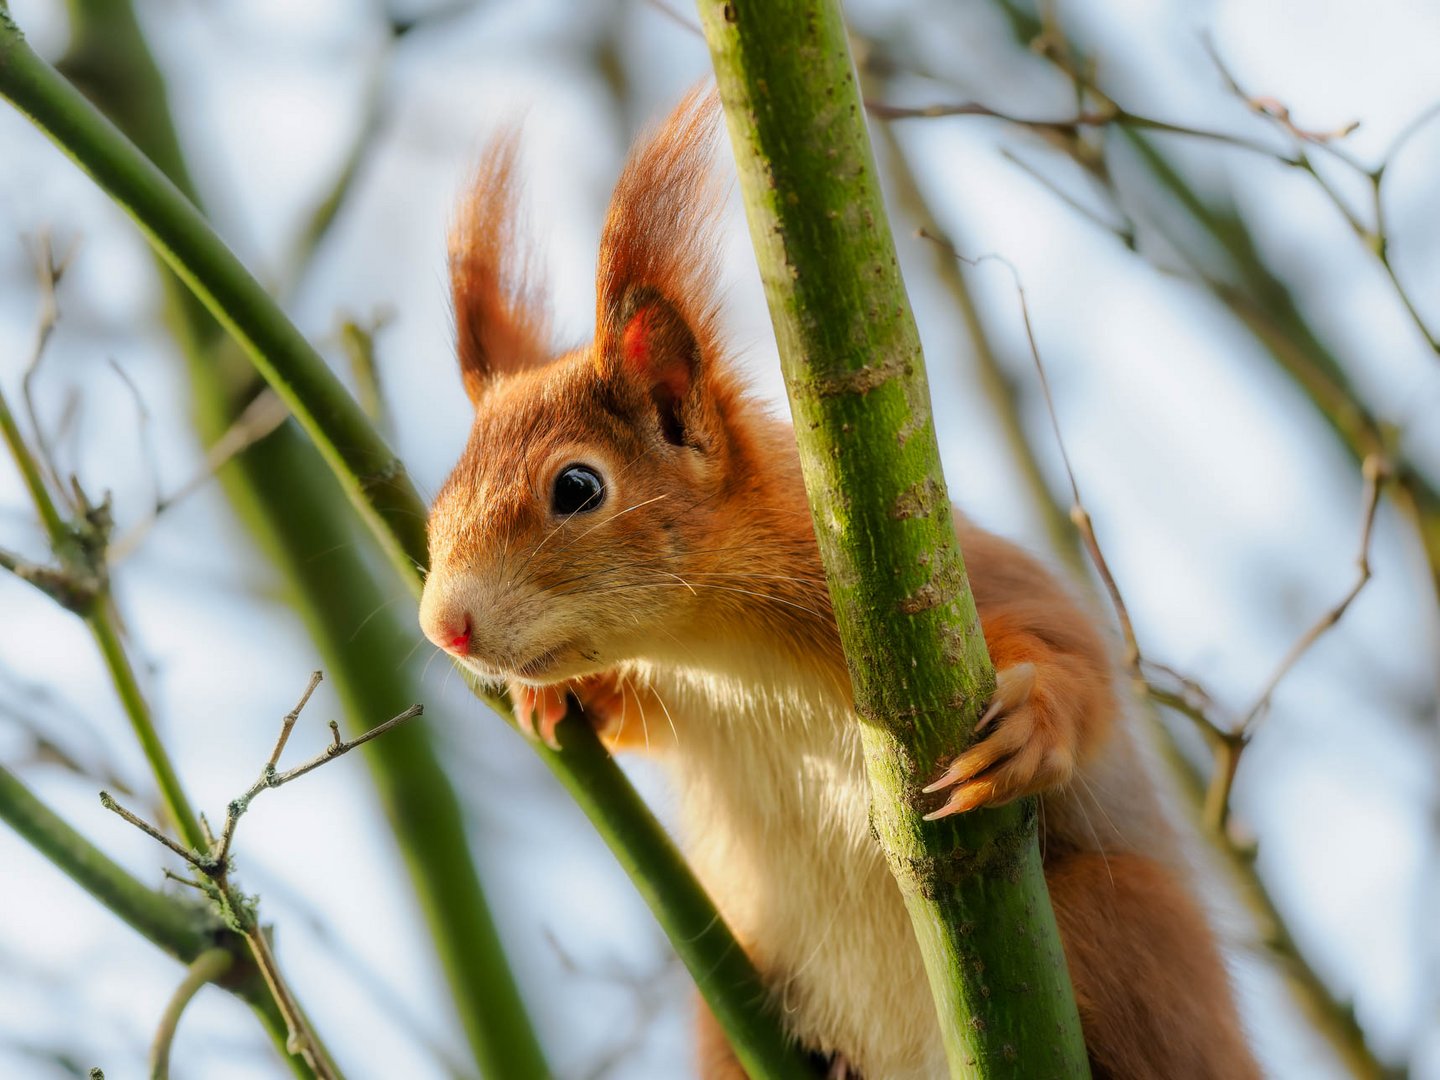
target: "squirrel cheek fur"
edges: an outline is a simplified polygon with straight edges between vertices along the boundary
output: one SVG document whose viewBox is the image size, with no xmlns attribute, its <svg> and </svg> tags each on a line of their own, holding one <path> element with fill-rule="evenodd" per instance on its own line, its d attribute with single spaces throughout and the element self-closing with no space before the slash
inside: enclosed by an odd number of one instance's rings
<svg viewBox="0 0 1440 1080">
<path fill-rule="evenodd" d="M 717 108 L 713 98 L 694 93 L 633 151 L 616 188 L 600 244 L 595 342 L 555 357 L 549 350 L 543 310 L 514 231 L 515 138 L 493 144 L 452 234 L 450 262 L 462 381 L 477 411 L 469 442 L 430 515 L 432 562 L 420 613 L 427 634 L 483 676 L 510 684 L 522 727 L 553 743 L 570 693 L 614 748 L 650 750 L 672 771 L 691 862 L 761 971 L 780 1017 L 800 1043 L 868 1080 L 928 1080 L 948 1073 L 927 979 L 900 894 L 868 829 L 868 792 L 847 677 L 790 429 L 744 392 L 717 333 L 714 221 L 723 196 L 710 164 Z M 979 735 L 934 782 L 932 813 L 956 813 L 1039 794 L 1045 871 L 1096 1077 L 1243 1079 L 1260 1075 L 1246 1045 L 1218 950 L 1117 697 L 1113 658 L 1094 622 L 1040 563 L 957 515 L 956 521 L 998 686 Z M 745 1075 L 702 1006 L 698 1044 L 703 1077 Z M 559 476 L 578 465 L 602 493 L 576 509 L 557 496 Z"/>
</svg>

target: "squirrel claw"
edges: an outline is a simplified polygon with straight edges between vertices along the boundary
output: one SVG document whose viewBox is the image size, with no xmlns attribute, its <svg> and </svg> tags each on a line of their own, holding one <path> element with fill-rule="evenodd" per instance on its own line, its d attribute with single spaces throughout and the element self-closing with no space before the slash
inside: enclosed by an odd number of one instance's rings
<svg viewBox="0 0 1440 1080">
<path fill-rule="evenodd" d="M 992 721 L 1003 714 L 1010 713 L 1026 703 L 1035 684 L 1035 669 L 1032 663 L 1024 663 L 997 673 L 995 692 L 985 713 L 981 716 L 974 729 L 976 736 L 982 734 Z M 992 762 L 987 761 L 977 766 L 977 760 L 984 760 L 973 752 L 982 745 L 978 743 L 970 751 L 957 757 L 943 775 L 922 790 L 925 794 L 933 793 L 957 783 Z"/>
<path fill-rule="evenodd" d="M 1074 749 L 1064 743 L 1043 698 L 1035 698 L 1036 672 L 1034 663 L 1020 663 L 997 674 L 995 694 L 975 730 L 985 736 L 956 758 L 939 778 L 923 789 L 927 794 L 950 788 L 946 803 L 923 817 L 931 821 L 984 806 L 996 806 L 1028 794 L 1064 783 L 1074 766 Z"/>
<path fill-rule="evenodd" d="M 511 691 L 517 724 L 522 734 L 531 739 L 537 738 L 552 749 L 560 749 L 556 734 L 556 728 L 566 715 L 567 709 L 566 695 L 563 687 L 547 687 L 537 688 L 524 685 L 513 685 Z"/>
<path fill-rule="evenodd" d="M 974 730 L 976 735 L 982 734 L 992 721 L 1001 715 L 1017 709 L 1028 700 L 1035 686 L 1036 672 L 1034 663 L 1025 662 L 997 673 L 995 690 L 988 707 L 977 723 Z"/>
</svg>

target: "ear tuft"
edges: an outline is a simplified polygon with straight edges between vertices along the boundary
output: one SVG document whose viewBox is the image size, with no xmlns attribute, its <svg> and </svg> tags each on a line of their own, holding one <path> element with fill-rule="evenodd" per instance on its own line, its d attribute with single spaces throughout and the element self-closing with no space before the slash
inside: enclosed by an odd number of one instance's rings
<svg viewBox="0 0 1440 1080">
<path fill-rule="evenodd" d="M 519 134 L 513 129 L 498 134 L 487 147 L 470 190 L 460 208 L 449 238 L 449 263 L 456 330 L 456 347 L 467 395 L 476 402 L 492 378 L 544 362 L 549 356 L 547 316 L 534 284 L 531 259 L 517 237 L 515 180 Z"/>
<path fill-rule="evenodd" d="M 634 374 L 643 353 L 645 366 L 652 366 L 659 338 L 668 346 L 677 342 L 675 322 L 701 358 L 713 355 L 717 345 L 718 306 L 715 298 L 716 222 L 724 201 L 724 187 L 712 166 L 720 110 L 716 94 L 697 89 L 688 94 L 663 125 L 644 136 L 632 152 L 616 186 L 602 234 L 597 281 L 597 338 L 603 352 Z"/>
</svg>

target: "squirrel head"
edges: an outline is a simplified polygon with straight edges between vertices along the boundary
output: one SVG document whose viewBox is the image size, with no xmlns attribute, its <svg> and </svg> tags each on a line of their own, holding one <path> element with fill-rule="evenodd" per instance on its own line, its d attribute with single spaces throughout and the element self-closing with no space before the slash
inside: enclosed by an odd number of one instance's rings
<svg viewBox="0 0 1440 1080">
<path fill-rule="evenodd" d="M 515 138 L 507 135 L 492 145 L 450 239 L 450 266 L 461 375 L 476 414 L 464 454 L 434 502 L 429 522 L 431 566 L 420 607 L 426 636 L 484 677 L 544 685 L 584 675 L 641 655 L 660 629 L 699 615 L 708 594 L 686 584 L 688 574 L 706 572 L 728 541 L 720 524 L 743 484 L 732 420 L 742 404 L 719 343 L 714 283 L 715 221 L 724 196 L 711 164 L 718 107 L 713 95 L 692 92 L 665 123 L 632 151 L 612 198 L 600 243 L 595 341 L 557 356 L 548 347 L 544 311 L 514 233 Z"/>
</svg>

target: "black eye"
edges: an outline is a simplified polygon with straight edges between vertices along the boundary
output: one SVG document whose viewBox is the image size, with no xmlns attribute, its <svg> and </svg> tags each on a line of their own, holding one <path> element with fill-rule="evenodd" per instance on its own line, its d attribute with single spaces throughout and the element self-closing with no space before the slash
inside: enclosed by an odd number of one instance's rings
<svg viewBox="0 0 1440 1080">
<path fill-rule="evenodd" d="M 603 503 L 605 495 L 604 484 L 599 474 L 588 465 L 572 464 L 563 468 L 556 476 L 552 491 L 552 510 L 556 515 L 567 516 L 595 510 Z"/>
</svg>

